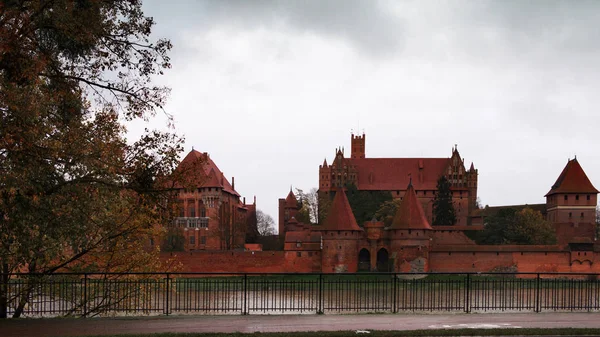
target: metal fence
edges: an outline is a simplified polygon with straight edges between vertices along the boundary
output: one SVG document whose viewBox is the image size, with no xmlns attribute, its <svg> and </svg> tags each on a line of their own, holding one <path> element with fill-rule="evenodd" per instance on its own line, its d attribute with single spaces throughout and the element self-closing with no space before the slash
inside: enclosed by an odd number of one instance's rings
<svg viewBox="0 0 600 337">
<path fill-rule="evenodd" d="M 600 283 L 598 274 L 524 273 L 428 273 L 424 274 L 388 273 L 328 274 L 227 274 L 179 273 L 83 274 L 65 273 L 51 275 L 19 274 L 11 275 L 7 284 L 0 285 L 0 305 L 5 302 L 7 315 L 24 317 L 152 315 L 191 314 L 278 314 L 408 312 L 436 311 L 441 312 L 476 312 L 499 311 L 537 312 L 550 311 L 600 311 Z"/>
</svg>

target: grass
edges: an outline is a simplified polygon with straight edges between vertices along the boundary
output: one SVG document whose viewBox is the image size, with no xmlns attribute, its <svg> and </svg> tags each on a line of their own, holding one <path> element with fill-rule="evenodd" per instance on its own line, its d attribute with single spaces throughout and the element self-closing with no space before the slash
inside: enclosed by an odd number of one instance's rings
<svg viewBox="0 0 600 337">
<path fill-rule="evenodd" d="M 547 329 L 543 328 L 502 328 L 500 329 L 454 329 L 432 330 L 381 331 L 372 331 L 368 334 L 358 334 L 354 331 L 341 331 L 329 332 L 325 331 L 311 332 L 292 332 L 260 333 L 167 333 L 145 334 L 134 334 L 103 336 L 101 337 L 210 337 L 297 337 L 339 337 L 354 336 L 387 337 L 422 336 L 511 336 L 532 336 L 549 335 L 556 336 L 560 335 L 573 336 L 587 336 L 600 335 L 600 329 L 572 328 Z"/>
</svg>

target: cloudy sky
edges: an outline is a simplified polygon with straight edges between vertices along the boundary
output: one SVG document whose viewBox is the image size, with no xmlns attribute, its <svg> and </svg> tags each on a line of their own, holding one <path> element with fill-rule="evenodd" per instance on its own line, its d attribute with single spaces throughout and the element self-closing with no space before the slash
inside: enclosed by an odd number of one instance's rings
<svg viewBox="0 0 600 337">
<path fill-rule="evenodd" d="M 145 13 L 156 18 L 155 36 L 172 39 L 172 70 L 159 80 L 173 89 L 167 109 L 175 118 L 175 131 L 186 137 L 186 150 L 208 152 L 228 178 L 235 176 L 237 190 L 249 199 L 256 194 L 258 207 L 277 219 L 277 199 L 287 195 L 290 185 L 307 190 L 318 185 L 318 166 L 326 157 L 330 163 L 336 146 L 344 146 L 349 155 L 351 130 L 367 133 L 367 157 L 448 157 L 455 143 L 468 166 L 472 160 L 479 171 L 479 195 L 483 204 L 498 205 L 541 202 L 568 160 L 576 155 L 592 182 L 600 189 L 600 1 L 422 1 L 331 0 L 327 1 L 217 0 L 212 1 L 144 0 Z M 164 120 L 160 116 L 149 124 L 149 128 L 163 128 Z"/>
</svg>

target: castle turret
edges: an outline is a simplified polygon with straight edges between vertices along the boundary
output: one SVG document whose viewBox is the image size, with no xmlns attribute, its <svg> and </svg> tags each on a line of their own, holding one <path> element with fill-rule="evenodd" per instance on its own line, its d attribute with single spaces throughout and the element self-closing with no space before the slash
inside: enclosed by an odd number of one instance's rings
<svg viewBox="0 0 600 337">
<path fill-rule="evenodd" d="M 337 189 L 330 209 L 328 215 L 319 231 L 321 231 L 323 240 L 322 263 L 322 268 L 323 272 L 356 272 L 358 268 L 358 246 L 359 240 L 362 236 L 363 229 L 358 226 L 345 193 L 342 189 Z"/>
<path fill-rule="evenodd" d="M 576 158 L 569 161 L 554 184 L 546 195 L 547 213 L 547 219 L 553 223 L 557 232 L 558 244 L 564 244 L 575 241 L 589 240 L 593 240 L 595 233 L 595 228 L 597 197 L 598 190 L 592 184 Z"/>
<path fill-rule="evenodd" d="M 278 226 L 280 239 L 285 237 L 285 233 L 288 229 L 287 226 L 289 221 L 297 216 L 299 210 L 299 206 L 298 201 L 292 190 L 290 186 L 290 191 L 285 199 L 279 198 L 279 224 Z"/>
<path fill-rule="evenodd" d="M 365 158 L 365 143 L 366 137 L 364 133 L 361 135 L 363 136 L 351 134 L 351 158 L 354 159 L 360 159 Z"/>
<path fill-rule="evenodd" d="M 432 228 L 424 214 L 421 204 L 418 200 L 414 189 L 410 181 L 404 197 L 396 212 L 391 225 L 389 228 L 390 247 L 396 258 L 392 261 L 395 271 L 406 272 L 424 272 L 428 271 L 428 256 L 430 244 L 430 232 Z"/>
</svg>

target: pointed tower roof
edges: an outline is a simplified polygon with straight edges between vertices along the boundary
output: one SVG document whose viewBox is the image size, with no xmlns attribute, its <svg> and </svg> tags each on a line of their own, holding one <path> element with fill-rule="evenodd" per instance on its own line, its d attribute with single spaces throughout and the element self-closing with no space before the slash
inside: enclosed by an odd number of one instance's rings
<svg viewBox="0 0 600 337">
<path fill-rule="evenodd" d="M 325 157 L 322 167 L 327 167 L 328 165 L 326 159 Z"/>
<path fill-rule="evenodd" d="M 213 168 L 212 167 L 209 173 L 206 181 L 203 185 L 202 187 L 223 187 L 223 185 L 222 183 L 219 179 L 217 175 L 217 174 Z"/>
<path fill-rule="evenodd" d="M 297 199 L 291 189 L 285 200 L 285 207 L 292 208 L 298 208 L 298 203 Z"/>
<path fill-rule="evenodd" d="M 240 196 L 230 183 L 224 176 L 222 172 L 206 152 L 202 153 L 196 150 L 192 149 L 180 163 L 175 171 L 184 174 L 186 181 L 198 187 L 222 187 L 224 191 L 237 196 Z M 181 184 L 177 183 L 175 187 L 181 187 Z"/>
<path fill-rule="evenodd" d="M 472 161 L 470 167 L 469 171 L 474 171 L 475 170 L 473 162 Z"/>
<path fill-rule="evenodd" d="M 432 229 L 425 216 L 420 202 L 418 200 L 414 189 L 411 182 L 409 185 L 402 201 L 399 206 L 397 211 L 393 219 L 390 229 Z"/>
<path fill-rule="evenodd" d="M 600 193 L 592 184 L 576 158 L 569 161 L 550 190 L 546 195 L 546 196 L 559 193 Z"/>
<path fill-rule="evenodd" d="M 348 230 L 359 231 L 363 230 L 358 225 L 354 216 L 345 192 L 344 190 L 338 188 L 328 213 L 328 215 L 324 222 L 322 229 L 325 230 Z"/>
</svg>

